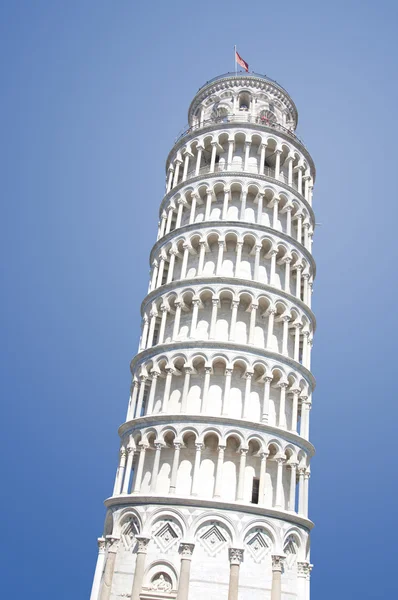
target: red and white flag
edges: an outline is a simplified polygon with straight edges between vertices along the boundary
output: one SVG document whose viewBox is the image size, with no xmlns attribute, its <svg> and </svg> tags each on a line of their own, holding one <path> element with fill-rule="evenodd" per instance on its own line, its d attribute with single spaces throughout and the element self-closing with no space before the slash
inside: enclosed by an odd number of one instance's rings
<svg viewBox="0 0 398 600">
<path fill-rule="evenodd" d="M 244 60 L 243 59 L 235 49 L 235 58 L 237 63 L 248 72 L 249 72 L 249 67 L 248 63 Z"/>
</svg>

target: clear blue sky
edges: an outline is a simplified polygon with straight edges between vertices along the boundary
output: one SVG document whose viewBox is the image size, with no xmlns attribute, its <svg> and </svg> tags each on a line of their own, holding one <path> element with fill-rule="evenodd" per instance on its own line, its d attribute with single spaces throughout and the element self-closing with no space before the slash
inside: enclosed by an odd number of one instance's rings
<svg viewBox="0 0 398 600">
<path fill-rule="evenodd" d="M 312 540 L 312 597 L 316 600 L 396 598 L 397 394 L 397 321 L 393 303 L 397 288 L 396 206 L 397 146 L 397 3 L 385 1 L 220 2 L 141 2 L 90 0 L 36 0 L 32 2 L 3 2 L 0 11 L 1 80 L 1 299 L 2 469 L 2 598 L 86 600 L 89 594 L 104 517 L 103 499 L 111 493 L 118 453 L 117 427 L 125 417 L 130 380 L 129 362 L 136 350 L 140 327 L 139 306 L 148 286 L 148 254 L 155 239 L 158 207 L 164 190 L 164 162 L 176 135 L 185 124 L 188 104 L 200 85 L 213 76 L 233 69 L 234 43 L 252 70 L 269 75 L 289 90 L 299 110 L 299 131 L 318 166 L 314 205 L 318 223 L 314 248 L 318 269 L 313 302 L 318 321 L 312 364 L 318 383 L 311 419 L 312 440 L 317 448 L 310 485 L 310 514 L 316 524 Z"/>
</svg>

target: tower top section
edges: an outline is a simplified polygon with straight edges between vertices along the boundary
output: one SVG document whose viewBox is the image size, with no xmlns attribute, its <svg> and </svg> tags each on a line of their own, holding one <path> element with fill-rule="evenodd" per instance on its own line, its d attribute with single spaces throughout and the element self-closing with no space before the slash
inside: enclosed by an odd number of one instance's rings
<svg viewBox="0 0 398 600">
<path fill-rule="evenodd" d="M 200 88 L 192 101 L 188 111 L 188 121 L 191 128 L 206 123 L 227 121 L 246 122 L 257 122 L 267 125 L 285 128 L 291 132 L 295 131 L 298 121 L 298 111 L 293 101 L 285 89 L 276 82 L 264 75 L 253 73 L 240 72 L 222 74 L 208 81 Z"/>
</svg>

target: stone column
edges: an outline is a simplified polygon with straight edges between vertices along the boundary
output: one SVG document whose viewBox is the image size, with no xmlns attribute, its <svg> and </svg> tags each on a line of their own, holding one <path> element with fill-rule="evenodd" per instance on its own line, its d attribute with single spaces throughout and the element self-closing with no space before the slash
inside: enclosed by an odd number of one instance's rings
<svg viewBox="0 0 398 600">
<path fill-rule="evenodd" d="M 142 587 L 143 580 L 145 569 L 145 562 L 148 545 L 150 541 L 150 538 L 142 535 L 137 535 L 136 538 L 138 545 L 134 575 L 132 590 L 131 595 L 131 600 L 139 600 Z"/>
<path fill-rule="evenodd" d="M 130 391 L 130 396 L 126 420 L 127 421 L 133 418 L 134 418 L 135 406 L 138 393 L 139 385 L 137 381 L 133 381 L 132 384 Z"/>
<path fill-rule="evenodd" d="M 272 380 L 272 376 L 265 376 L 264 379 L 264 392 L 262 410 L 262 419 L 261 419 L 263 423 L 268 423 L 269 408 L 270 386 Z"/>
<path fill-rule="evenodd" d="M 178 159 L 175 161 L 176 165 L 174 174 L 173 187 L 174 187 L 178 184 L 178 180 L 179 174 L 180 166 L 182 163 L 183 162 L 179 159 Z"/>
<path fill-rule="evenodd" d="M 200 170 L 201 166 L 202 151 L 203 149 L 202 147 L 198 146 L 197 151 L 197 158 L 195 172 L 195 176 L 199 175 Z"/>
<path fill-rule="evenodd" d="M 158 273 L 158 263 L 156 259 L 155 259 L 153 264 L 152 267 L 153 267 L 152 274 L 151 282 L 150 291 L 153 291 L 155 289 L 157 281 Z"/>
<path fill-rule="evenodd" d="M 288 185 L 292 187 L 293 181 L 293 163 L 294 157 L 290 156 L 288 156 Z"/>
<path fill-rule="evenodd" d="M 297 600 L 309 600 L 309 597 L 307 597 L 307 581 L 309 578 L 310 566 L 308 562 L 305 561 L 301 562 L 297 562 Z"/>
<path fill-rule="evenodd" d="M 251 385 L 251 381 L 254 373 L 252 372 L 247 371 L 244 376 L 246 380 L 245 386 L 245 390 L 243 402 L 242 418 L 246 420 L 247 416 L 250 401 Z"/>
<path fill-rule="evenodd" d="M 123 445 L 120 449 L 120 456 L 119 463 L 116 475 L 114 487 L 113 492 L 113 496 L 121 494 L 120 493 L 122 485 L 126 461 L 126 450 Z"/>
<path fill-rule="evenodd" d="M 248 165 L 250 152 L 251 142 L 245 142 L 244 164 L 244 171 L 247 171 L 248 169 Z"/>
<path fill-rule="evenodd" d="M 147 348 L 151 347 L 153 342 L 154 332 L 156 324 L 157 315 L 157 311 L 158 310 L 154 309 L 150 311 L 150 324 L 148 337 L 147 342 Z M 164 261 L 162 261 L 162 264 L 164 264 Z"/>
<path fill-rule="evenodd" d="M 275 282 L 276 264 L 276 258 L 277 252 L 276 250 L 272 250 L 269 254 L 269 255 L 271 259 L 270 272 L 270 279 L 269 284 L 274 286 Z"/>
<path fill-rule="evenodd" d="M 189 592 L 190 571 L 192 556 L 193 551 L 195 546 L 194 544 L 182 542 L 180 545 L 179 550 L 181 557 L 181 565 L 179 581 L 178 586 L 177 596 L 177 600 L 188 600 Z"/>
<path fill-rule="evenodd" d="M 260 461 L 260 466 L 259 489 L 259 496 L 258 501 L 260 505 L 265 504 L 265 486 L 266 468 L 266 464 L 267 458 L 269 454 L 268 452 L 261 452 L 260 455 L 261 463 Z"/>
<path fill-rule="evenodd" d="M 161 311 L 161 321 L 159 330 L 159 334 L 157 344 L 162 344 L 164 340 L 164 335 L 168 310 L 167 306 L 163 305 L 162 305 L 160 309 Z"/>
<path fill-rule="evenodd" d="M 197 198 L 198 198 L 197 194 L 193 193 L 191 195 L 191 208 L 189 220 L 189 224 L 193 224 L 195 221 L 196 214 L 196 210 Z"/>
<path fill-rule="evenodd" d="M 243 221 L 245 220 L 245 214 L 246 206 L 247 192 L 244 190 L 243 189 L 241 196 L 240 216 L 240 220 Z"/>
<path fill-rule="evenodd" d="M 280 403 L 279 408 L 278 427 L 286 429 L 286 390 L 288 386 L 288 382 L 282 382 L 279 384 L 280 390 Z"/>
<path fill-rule="evenodd" d="M 217 299 L 213 299 L 212 302 L 212 309 L 210 326 L 209 337 L 210 340 L 215 339 L 216 328 L 217 318 L 217 313 L 219 304 L 219 300 Z"/>
<path fill-rule="evenodd" d="M 266 144 L 262 143 L 261 145 L 260 158 L 260 163 L 259 174 L 264 175 L 265 156 Z"/>
<path fill-rule="evenodd" d="M 236 258 L 235 271 L 234 276 L 237 277 L 239 276 L 239 271 L 241 259 L 243 243 L 238 241 L 236 245 Z"/>
<path fill-rule="evenodd" d="M 171 249 L 170 252 L 169 267 L 167 275 L 166 283 L 169 283 L 173 281 L 174 267 L 176 255 L 177 253 L 175 249 Z"/>
<path fill-rule="evenodd" d="M 171 228 L 172 219 L 174 211 L 174 207 L 175 206 L 171 205 L 168 210 L 166 226 L 165 234 L 167 234 L 170 232 Z"/>
<path fill-rule="evenodd" d="M 188 153 L 185 154 L 184 165 L 182 181 L 186 181 L 189 165 L 190 156 L 192 156 L 192 154 Z"/>
<path fill-rule="evenodd" d="M 201 452 L 203 447 L 203 443 L 195 443 L 196 450 L 194 466 L 192 482 L 191 495 L 197 496 L 198 494 L 199 476 L 199 472 L 201 460 Z"/>
<path fill-rule="evenodd" d="M 180 451 L 182 444 L 179 442 L 174 442 L 174 452 L 172 468 L 170 482 L 169 494 L 175 494 L 176 490 L 176 485 L 178 470 L 179 463 Z"/>
<path fill-rule="evenodd" d="M 256 320 L 256 316 L 257 312 L 258 304 L 252 303 L 251 306 L 250 320 L 249 329 L 249 335 L 248 344 L 253 345 L 254 343 L 255 328 Z"/>
<path fill-rule="evenodd" d="M 156 391 L 157 381 L 159 374 L 159 373 L 154 371 L 152 373 L 151 372 L 152 378 L 149 396 L 147 410 L 146 409 L 146 414 L 151 414 L 153 410 L 153 408 L 155 396 Z"/>
<path fill-rule="evenodd" d="M 276 309 L 272 308 L 271 308 L 267 310 L 268 314 L 268 321 L 267 338 L 266 345 L 267 349 L 272 349 L 273 332 L 274 322 L 274 318 L 276 313 Z"/>
<path fill-rule="evenodd" d="M 158 442 L 155 442 L 155 456 L 152 470 L 150 491 L 152 494 L 157 492 L 156 491 L 157 481 L 159 469 L 161 451 L 162 447 L 162 444 Z"/>
<path fill-rule="evenodd" d="M 224 188 L 224 199 L 222 213 L 222 220 L 227 220 L 228 211 L 228 207 L 230 190 L 229 188 Z"/>
<path fill-rule="evenodd" d="M 182 280 L 186 278 L 186 274 L 187 270 L 189 255 L 189 244 L 184 242 L 183 247 L 184 251 L 183 256 L 180 279 Z"/>
<path fill-rule="evenodd" d="M 310 470 L 308 469 L 307 468 L 304 474 L 304 496 L 303 505 L 304 503 L 303 513 L 306 518 L 308 518 L 308 510 L 309 490 L 309 486 Z"/>
<path fill-rule="evenodd" d="M 236 501 L 243 501 L 244 497 L 244 482 L 245 476 L 246 458 L 248 449 L 242 449 L 240 451 L 240 459 L 239 470 L 238 483 L 237 494 Z"/>
<path fill-rule="evenodd" d="M 262 224 L 263 204 L 263 200 L 264 198 L 263 194 L 260 194 L 260 192 L 257 197 L 258 204 L 257 209 L 257 224 L 260 225 Z"/>
<path fill-rule="evenodd" d="M 128 454 L 127 463 L 125 472 L 124 476 L 124 480 L 122 492 L 124 494 L 129 494 L 129 488 L 131 472 L 132 468 L 135 449 L 133 447 L 129 446 L 128 446 L 127 450 Z"/>
<path fill-rule="evenodd" d="M 214 173 L 215 168 L 215 164 L 217 147 L 217 142 L 212 142 L 212 148 L 210 166 L 210 173 Z"/>
<path fill-rule="evenodd" d="M 146 314 L 144 314 L 143 321 L 143 326 L 139 347 L 139 351 L 141 351 L 145 349 L 148 335 L 149 322 Z"/>
<path fill-rule="evenodd" d="M 224 416 L 228 415 L 229 409 L 229 398 L 231 382 L 231 378 L 233 370 L 232 368 L 226 368 L 225 373 L 225 381 L 223 397 L 222 406 L 222 415 Z"/>
<path fill-rule="evenodd" d="M 255 249 L 254 272 L 253 277 L 255 281 L 259 281 L 259 271 L 260 261 L 261 245 L 257 245 L 256 244 Z"/>
<path fill-rule="evenodd" d="M 223 258 L 224 245 L 224 241 L 223 240 L 218 242 L 218 253 L 216 270 L 216 274 L 217 276 L 221 276 L 222 272 Z"/>
<path fill-rule="evenodd" d="M 234 144 L 234 140 L 232 139 L 233 140 L 228 140 L 228 146 L 227 165 L 227 169 L 228 171 L 232 171 L 233 154 Z"/>
<path fill-rule="evenodd" d="M 177 203 L 178 205 L 177 217 L 176 220 L 175 229 L 179 228 L 181 225 L 182 217 L 185 201 L 183 198 L 180 198 Z"/>
<path fill-rule="evenodd" d="M 289 498 L 289 502 L 288 511 L 295 512 L 296 485 L 296 475 L 298 463 L 296 462 L 290 462 L 289 465 L 291 473 L 290 480 Z"/>
<path fill-rule="evenodd" d="M 206 242 L 204 241 L 200 241 L 199 243 L 200 247 L 197 274 L 199 276 L 202 274 L 204 266 L 205 253 L 206 249 Z"/>
<path fill-rule="evenodd" d="M 172 337 L 172 341 L 176 341 L 178 337 L 180 328 L 181 308 L 181 302 L 176 300 L 175 305 L 176 309 L 175 310 L 174 323 Z"/>
<path fill-rule="evenodd" d="M 229 341 L 235 342 L 235 330 L 237 315 L 238 308 L 239 304 L 239 300 L 233 300 L 232 303 L 232 309 L 231 320 L 229 336 Z"/>
<path fill-rule="evenodd" d="M 182 394 L 181 405 L 181 413 L 186 413 L 187 411 L 187 407 L 188 395 L 190 386 L 190 382 L 191 368 L 189 367 L 184 367 L 184 372 L 185 372 L 183 388 Z"/>
<path fill-rule="evenodd" d="M 141 416 L 141 412 L 143 401 L 145 390 L 146 382 L 148 378 L 146 376 L 142 376 L 141 378 L 137 404 L 135 414 L 135 418 L 139 418 Z"/>
<path fill-rule="evenodd" d="M 204 221 L 208 221 L 210 218 L 211 211 L 212 197 L 212 190 L 208 189 L 207 192 Z"/>
<path fill-rule="evenodd" d="M 167 411 L 168 404 L 171 386 L 173 373 L 174 372 L 172 368 L 166 368 L 166 374 L 167 372 L 164 393 L 161 410 L 161 413 L 166 413 Z"/>
<path fill-rule="evenodd" d="M 294 344 L 294 360 L 299 363 L 299 359 L 300 339 L 300 332 L 302 327 L 302 323 L 295 323 L 294 325 L 295 329 Z"/>
<path fill-rule="evenodd" d="M 94 577 L 91 591 L 90 600 L 98 600 L 101 581 L 105 560 L 105 538 L 101 537 L 102 538 L 98 538 L 98 555 L 96 564 Z"/>
<path fill-rule="evenodd" d="M 278 212 L 279 198 L 275 198 L 273 204 L 273 218 L 272 225 L 273 229 L 277 229 L 278 217 Z"/>
<path fill-rule="evenodd" d="M 291 390 L 291 391 L 293 395 L 292 406 L 292 423 L 291 430 L 296 433 L 297 431 L 298 409 L 298 401 L 299 395 L 301 390 L 295 388 Z"/>
<path fill-rule="evenodd" d="M 143 444 L 141 446 L 138 464 L 137 471 L 135 476 L 134 489 L 134 494 L 138 494 L 140 492 L 144 465 L 145 456 L 147 447 L 149 447 L 147 445 Z"/>
<path fill-rule="evenodd" d="M 291 205 L 287 205 L 285 211 L 286 209 L 286 234 L 290 236 L 291 236 L 291 218 L 293 206 Z"/>
<path fill-rule="evenodd" d="M 244 549 L 236 548 L 229 548 L 230 573 L 229 582 L 228 596 L 228 600 L 238 600 L 239 584 L 239 579 L 240 565 L 243 560 Z"/>
<path fill-rule="evenodd" d="M 285 266 L 285 276 L 284 287 L 284 291 L 290 293 L 290 264 L 291 266 L 292 256 L 288 256 L 284 258 Z"/>
<path fill-rule="evenodd" d="M 285 457 L 281 456 L 276 457 L 277 467 L 277 476 L 276 487 L 275 508 L 283 508 L 282 500 L 283 484 L 283 465 L 285 461 Z"/>
<path fill-rule="evenodd" d="M 191 326 L 190 331 L 190 337 L 191 339 L 195 337 L 197 322 L 199 306 L 200 299 L 193 299 L 192 302 L 193 309 L 192 310 Z"/>
<path fill-rule="evenodd" d="M 288 339 L 290 315 L 286 315 L 282 317 L 283 327 L 282 349 L 282 353 L 284 356 L 288 356 Z"/>
<path fill-rule="evenodd" d="M 205 367 L 205 373 L 203 389 L 203 395 L 202 400 L 201 411 L 202 415 L 206 413 L 207 409 L 208 391 L 209 391 L 210 379 L 212 368 L 210 367 Z"/>
<path fill-rule="evenodd" d="M 226 446 L 224 445 L 218 445 L 218 455 L 216 475 L 214 493 L 214 497 L 216 498 L 221 496 L 222 482 L 222 477 L 224 457 L 224 453 Z"/>
<path fill-rule="evenodd" d="M 272 555 L 272 579 L 271 596 L 271 600 L 281 600 L 282 594 L 281 578 L 283 567 L 283 563 L 284 557 L 277 555 Z"/>
<path fill-rule="evenodd" d="M 108 544 L 108 550 L 105 565 L 105 569 L 103 577 L 100 595 L 99 600 L 109 600 L 111 594 L 112 582 L 113 578 L 115 561 L 119 539 L 111 536 L 106 536 L 107 546 Z"/>
<path fill-rule="evenodd" d="M 280 166 L 281 150 L 276 150 L 276 154 L 275 173 L 275 177 L 278 181 L 280 178 Z"/>
<path fill-rule="evenodd" d="M 298 514 L 302 515 L 303 517 L 304 513 L 304 483 L 305 467 L 302 467 L 298 469 L 299 475 L 299 488 L 298 509 Z"/>
</svg>

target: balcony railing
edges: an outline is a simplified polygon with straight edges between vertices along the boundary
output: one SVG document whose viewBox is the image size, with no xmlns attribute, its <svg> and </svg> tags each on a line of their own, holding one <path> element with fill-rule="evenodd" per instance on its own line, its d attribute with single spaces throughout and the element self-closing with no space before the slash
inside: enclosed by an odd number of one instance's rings
<svg viewBox="0 0 398 600">
<path fill-rule="evenodd" d="M 300 144 L 304 145 L 304 142 L 293 132 L 289 129 L 278 123 L 270 122 L 267 118 L 258 116 L 253 116 L 243 111 L 242 114 L 229 115 L 210 119 L 204 121 L 200 124 L 197 124 L 186 128 L 179 134 L 175 140 L 175 144 L 182 138 L 192 132 L 214 124 L 237 123 L 248 123 L 260 125 L 285 133 L 293 139 L 297 140 Z"/>
<path fill-rule="evenodd" d="M 213 173 L 217 173 L 242 172 L 247 174 L 260 175 L 258 168 L 254 165 L 249 165 L 247 169 L 243 169 L 242 165 L 236 164 L 216 164 Z M 279 179 L 276 178 L 275 169 L 265 166 L 264 168 L 263 175 L 271 178 L 276 181 L 284 183 L 297 191 L 298 191 L 298 184 L 293 180 L 292 183 L 288 183 L 288 178 L 287 173 L 282 172 L 281 170 Z M 210 171 L 210 163 L 201 167 L 197 174 L 195 168 L 189 169 L 187 173 L 187 180 L 200 175 L 205 175 L 212 174 Z"/>
</svg>

